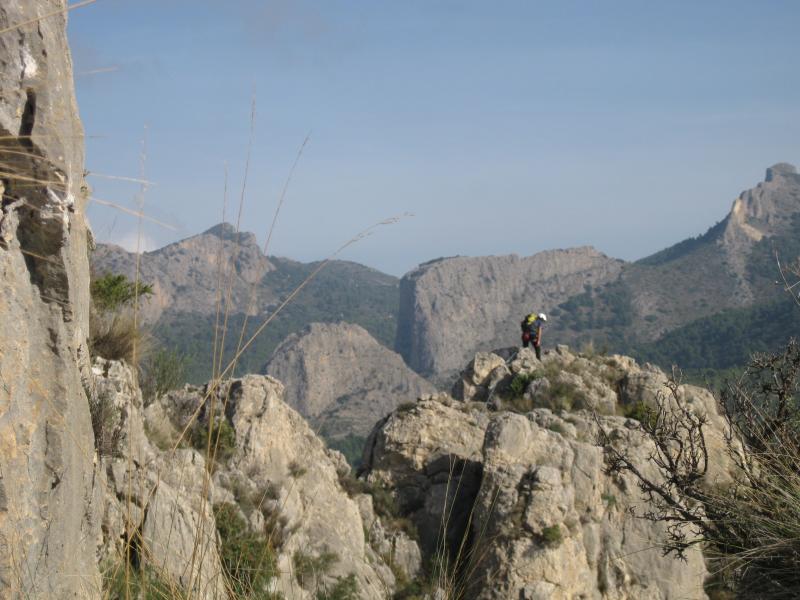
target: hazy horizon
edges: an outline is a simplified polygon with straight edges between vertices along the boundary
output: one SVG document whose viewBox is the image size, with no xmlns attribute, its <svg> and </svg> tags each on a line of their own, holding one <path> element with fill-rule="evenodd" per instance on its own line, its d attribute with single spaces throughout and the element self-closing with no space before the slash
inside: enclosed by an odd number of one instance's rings
<svg viewBox="0 0 800 600">
<path fill-rule="evenodd" d="M 737 194 L 761 181 L 766 168 L 777 162 L 800 163 L 800 83 L 791 74 L 791 58 L 797 54 L 800 6 L 787 1 L 642 4 L 627 0 L 606 7 L 577 2 L 409 2 L 405 3 L 252 1 L 215 2 L 102 0 L 69 14 L 80 111 L 87 134 L 87 165 L 94 196 L 133 208 L 139 186 L 99 175 L 139 177 L 142 140 L 146 137 L 144 176 L 155 183 L 145 194 L 145 213 L 176 228 L 144 223 L 146 249 L 197 234 L 222 221 L 225 164 L 229 170 L 227 221 L 235 222 L 249 139 L 251 102 L 255 96 L 256 116 L 242 227 L 264 241 L 279 195 L 302 141 L 311 134 L 288 191 L 269 253 L 306 262 L 322 259 L 358 232 L 381 219 L 408 212 L 415 214 L 348 248 L 341 257 L 399 276 L 421 262 L 446 255 L 531 254 L 547 249 L 590 245 L 610 256 L 634 261 L 706 230 L 725 216 Z M 88 213 L 98 240 L 133 246 L 136 234 L 136 218 L 94 203 Z"/>
</svg>

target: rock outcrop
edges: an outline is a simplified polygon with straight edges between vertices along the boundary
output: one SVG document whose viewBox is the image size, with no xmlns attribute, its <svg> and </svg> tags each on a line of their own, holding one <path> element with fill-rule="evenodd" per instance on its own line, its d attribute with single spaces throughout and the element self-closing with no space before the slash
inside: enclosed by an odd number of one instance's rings
<svg viewBox="0 0 800 600">
<path fill-rule="evenodd" d="M 441 383 L 446 382 L 480 347 L 502 347 L 516 342 L 519 337 L 518 323 L 523 316 L 533 311 L 547 310 L 584 291 L 585 286 L 599 286 L 618 277 L 624 262 L 610 258 L 591 248 L 545 251 L 530 257 L 506 256 L 471 258 L 461 257 L 445 259 L 424 264 L 405 276 L 400 283 L 400 307 L 396 349 L 414 370 Z M 547 334 L 549 339 L 558 335 L 561 326 L 556 320 Z"/>
<path fill-rule="evenodd" d="M 94 483 L 93 438 L 85 385 L 92 378 L 87 347 L 89 298 L 87 246 L 91 243 L 84 216 L 87 194 L 83 174 L 83 133 L 75 102 L 71 57 L 66 39 L 66 0 L 34 0 L 4 3 L 0 13 L 0 186 L 2 197 L 0 220 L 0 475 L 0 597 L 85 598 L 97 593 L 100 585 L 94 546 L 90 541 L 97 538 L 96 515 L 101 502 Z"/>
<path fill-rule="evenodd" d="M 217 548 L 226 546 L 224 537 L 216 544 L 215 516 L 222 507 L 231 507 L 255 536 L 268 540 L 269 560 L 265 559 L 263 568 L 271 574 L 268 590 L 295 599 L 313 598 L 349 579 L 357 586 L 359 598 L 380 600 L 393 592 L 397 580 L 387 561 L 396 555 L 395 570 L 412 577 L 419 568 L 420 554 L 415 542 L 381 521 L 372 508 L 371 497 L 355 488 L 344 491 L 350 469 L 341 453 L 328 449 L 299 414 L 284 403 L 284 386 L 272 377 L 250 375 L 212 387 L 187 387 L 158 398 L 144 409 L 144 422 L 126 429 L 147 434 L 134 436 L 155 439 L 164 451 L 147 441 L 139 450 L 107 463 L 111 502 L 106 516 L 106 547 L 139 534 L 143 555 L 162 574 L 200 597 L 217 597 L 221 575 Z M 205 460 L 209 423 L 223 433 L 212 460 Z M 129 496 L 136 519 L 119 519 L 125 501 Z M 187 440 L 201 449 L 175 448 L 183 431 Z M 138 419 L 133 410 L 127 418 Z"/>
<path fill-rule="evenodd" d="M 279 345 L 265 368 L 265 372 L 285 383 L 287 403 L 308 419 L 313 428 L 331 439 L 349 434 L 366 437 L 376 422 L 401 404 L 435 391 L 433 385 L 407 367 L 400 356 L 382 346 L 360 326 L 345 323 L 331 324 L 314 323 L 298 334 L 292 334 Z"/>
<path fill-rule="evenodd" d="M 641 511 L 647 504 L 635 482 L 626 476 L 605 474 L 604 449 L 597 444 L 601 429 L 633 459 L 645 475 L 658 481 L 659 473 L 650 459 L 652 449 L 635 420 L 621 415 L 643 405 L 655 407 L 659 397 L 664 398 L 666 375 L 650 365 L 641 367 L 628 357 L 577 356 L 563 346 L 539 360 L 526 348 L 479 354 L 463 372 L 453 394 L 431 395 L 390 415 L 376 426 L 365 447 L 365 479 L 391 490 L 403 514 L 418 527 L 424 558 L 434 565 L 450 564 L 450 569 L 433 575 L 440 585 L 480 599 L 650 599 L 705 598 L 704 581 L 708 574 L 700 551 L 689 553 L 686 563 L 662 555 L 659 545 L 666 539 L 663 524 L 632 517 L 628 509 L 635 505 Z M 678 393 L 685 406 L 708 416 L 707 442 L 715 463 L 707 476 L 707 486 L 728 483 L 730 464 L 724 460 L 724 426 L 710 392 L 683 384 Z"/>
<path fill-rule="evenodd" d="M 226 584 L 218 551 L 216 525 L 211 503 L 220 496 L 208 479 L 207 466 L 203 454 L 192 448 L 161 449 L 151 443 L 146 431 L 142 397 L 132 370 L 122 363 L 98 358 L 93 362 L 94 386 L 90 393 L 99 437 L 100 465 L 98 480 L 104 491 L 99 563 L 104 569 L 105 589 L 114 589 L 113 581 L 125 581 L 126 572 L 151 572 L 168 585 L 203 600 L 227 598 Z"/>
</svg>

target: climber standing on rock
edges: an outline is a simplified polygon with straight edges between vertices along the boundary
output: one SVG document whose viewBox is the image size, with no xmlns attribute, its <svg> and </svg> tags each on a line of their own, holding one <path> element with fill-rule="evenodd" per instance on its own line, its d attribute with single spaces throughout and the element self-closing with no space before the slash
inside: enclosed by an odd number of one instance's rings
<svg viewBox="0 0 800 600">
<path fill-rule="evenodd" d="M 522 346 L 527 348 L 529 343 L 532 343 L 537 359 L 541 360 L 541 343 L 543 327 L 548 317 L 543 313 L 536 314 L 530 312 L 521 322 L 522 336 Z"/>
</svg>

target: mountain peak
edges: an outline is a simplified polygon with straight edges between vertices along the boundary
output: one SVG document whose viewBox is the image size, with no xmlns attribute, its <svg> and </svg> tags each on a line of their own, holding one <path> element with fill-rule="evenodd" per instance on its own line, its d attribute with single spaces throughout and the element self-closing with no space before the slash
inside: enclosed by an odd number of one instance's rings
<svg viewBox="0 0 800 600">
<path fill-rule="evenodd" d="M 203 232 L 204 235 L 207 234 L 216 236 L 224 240 L 230 240 L 235 238 L 237 231 L 235 226 L 227 222 L 222 222 L 210 228 Z"/>
<path fill-rule="evenodd" d="M 778 177 L 783 177 L 789 175 L 797 175 L 797 168 L 793 165 L 789 163 L 778 163 L 766 169 L 766 177 L 765 179 L 768 183 Z"/>
</svg>

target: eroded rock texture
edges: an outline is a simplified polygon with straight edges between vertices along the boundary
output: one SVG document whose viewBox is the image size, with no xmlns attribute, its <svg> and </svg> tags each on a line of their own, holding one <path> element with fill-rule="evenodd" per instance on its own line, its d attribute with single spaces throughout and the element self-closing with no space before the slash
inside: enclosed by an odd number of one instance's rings
<svg viewBox="0 0 800 600">
<path fill-rule="evenodd" d="M 669 402 L 662 371 L 621 356 L 579 356 L 563 346 L 537 360 L 531 351 L 515 348 L 477 355 L 463 372 L 452 396 L 443 393 L 422 398 L 414 406 L 404 406 L 378 424 L 368 440 L 365 451 L 365 478 L 389 489 L 397 500 L 402 514 L 417 526 L 424 558 L 434 565 L 450 564 L 449 577 L 436 577 L 440 585 L 478 599 L 654 599 L 705 598 L 706 567 L 699 551 L 690 552 L 686 563 L 662 555 L 660 544 L 666 539 L 663 525 L 634 517 L 628 511 L 634 505 L 643 513 L 647 505 L 635 481 L 626 476 L 606 475 L 604 451 L 598 442 L 600 428 L 631 457 L 645 475 L 657 481 L 660 474 L 649 459 L 652 449 L 635 420 L 622 416 L 630 407 Z M 708 416 L 706 438 L 713 463 L 705 479 L 708 486 L 729 483 L 730 464 L 725 461 L 724 425 L 710 392 L 683 384 L 677 392 L 685 407 Z"/>
<path fill-rule="evenodd" d="M 164 490 L 164 506 L 174 506 L 178 515 L 187 514 L 185 532 L 198 538 L 196 521 L 206 519 L 213 531 L 214 515 L 204 515 L 198 504 L 208 508 L 232 504 L 254 533 L 268 537 L 275 555 L 276 569 L 268 589 L 292 599 L 314 598 L 349 577 L 355 579 L 359 598 L 379 600 L 391 595 L 396 585 L 395 575 L 387 562 L 395 562 L 395 569 L 412 577 L 420 568 L 420 553 L 415 541 L 383 524 L 373 509 L 370 496 L 353 489 L 346 491 L 341 485 L 351 470 L 341 453 L 329 449 L 297 412 L 284 403 L 284 386 L 272 377 L 251 375 L 224 383 L 217 388 L 188 386 L 157 399 L 144 409 L 148 436 L 166 447 L 174 444 L 182 430 L 194 430 L 193 415 L 206 432 L 209 422 L 224 423 L 232 429 L 213 463 L 213 477 L 207 477 L 201 455 L 205 450 L 152 451 L 155 455 L 139 479 L 158 483 L 157 490 Z M 156 525 L 148 529 L 149 511 L 145 510 L 141 526 L 147 551 L 154 552 L 157 560 L 172 560 L 160 541 L 147 538 L 165 529 Z M 186 572 L 190 561 L 174 559 L 170 575 Z M 180 527 L 171 543 L 178 549 L 193 547 L 184 542 Z M 215 570 L 204 566 L 196 580 L 204 581 Z M 326 564 L 304 573 L 302 564 Z M 206 555 L 213 562 L 216 550 L 210 548 Z M 124 499 L 124 487 L 115 493 L 120 500 Z M 182 471 L 181 484 L 173 482 Z M 110 474 L 115 482 L 120 480 L 115 472 Z M 151 494 L 150 505 L 159 498 Z M 189 439 L 197 440 L 196 434 L 189 433 Z"/>
<path fill-rule="evenodd" d="M 3 3 L 0 13 L 0 182 L 3 203 L 0 218 L 0 468 L 0 596 L 34 598 L 86 598 L 99 592 L 94 541 L 97 536 L 95 516 L 100 503 L 94 480 L 94 454 L 92 430 L 84 384 L 91 379 L 87 348 L 89 296 L 87 248 L 88 234 L 84 216 L 86 197 L 83 176 L 83 136 L 74 98 L 71 61 L 65 33 L 65 0 L 29 0 Z M 51 13 L 57 13 L 30 24 L 14 27 Z"/>
</svg>

